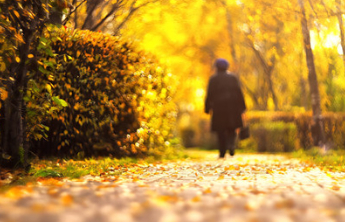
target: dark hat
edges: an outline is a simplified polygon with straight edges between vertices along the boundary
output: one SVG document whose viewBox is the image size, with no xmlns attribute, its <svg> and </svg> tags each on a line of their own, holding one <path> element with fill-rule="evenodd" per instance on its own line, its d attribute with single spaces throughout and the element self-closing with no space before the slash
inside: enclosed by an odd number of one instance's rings
<svg viewBox="0 0 345 222">
<path fill-rule="evenodd" d="M 229 67 L 229 63 L 226 59 L 220 58 L 216 60 L 215 63 L 215 67 L 220 70 L 227 70 Z"/>
</svg>

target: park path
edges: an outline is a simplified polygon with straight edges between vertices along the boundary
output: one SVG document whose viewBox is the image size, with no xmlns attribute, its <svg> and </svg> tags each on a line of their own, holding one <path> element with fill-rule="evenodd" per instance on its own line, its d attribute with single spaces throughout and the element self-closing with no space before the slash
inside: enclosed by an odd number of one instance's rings
<svg viewBox="0 0 345 222">
<path fill-rule="evenodd" d="M 151 222 L 172 222 L 176 221 L 187 222 L 219 222 L 240 222 L 244 221 L 255 222 L 288 222 L 292 221 L 309 222 L 318 222 L 345 221 L 345 173 L 322 172 L 319 168 L 301 163 L 297 160 L 277 155 L 237 155 L 224 161 L 216 160 L 216 156 L 211 156 L 203 161 L 186 160 L 175 162 L 152 164 L 139 164 L 120 176 L 95 177 L 87 176 L 78 180 L 72 180 L 54 181 L 54 179 L 43 181 L 34 186 L 16 187 L 5 193 L 0 195 L 0 221 L 33 222 L 47 221 L 52 222 L 77 222 L 81 221 L 114 222 L 140 221 Z"/>
</svg>

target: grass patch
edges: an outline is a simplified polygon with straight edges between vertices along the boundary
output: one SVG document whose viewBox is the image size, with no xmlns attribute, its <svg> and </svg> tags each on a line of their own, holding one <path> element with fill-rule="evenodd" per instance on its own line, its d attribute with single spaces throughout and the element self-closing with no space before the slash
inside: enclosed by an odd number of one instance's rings
<svg viewBox="0 0 345 222">
<path fill-rule="evenodd" d="M 43 160 L 37 160 L 32 162 L 32 168 L 28 174 L 36 178 L 44 177 L 45 178 L 53 177 L 56 178 L 61 178 L 61 177 L 73 179 L 83 177 L 81 176 L 90 175 L 97 176 L 106 174 L 109 170 L 109 169 L 118 171 L 117 174 L 121 174 L 123 171 L 121 167 L 124 166 L 130 166 L 138 163 L 139 159 L 130 158 L 116 159 L 107 157 L 107 158 L 90 159 L 80 160 L 75 160 L 71 159 L 67 160 L 65 159 Z"/>
<path fill-rule="evenodd" d="M 31 160 L 31 168 L 28 174 L 21 170 L 15 170 L 9 169 L 5 172 L 1 172 L 0 187 L 0 192 L 5 191 L 15 186 L 21 185 L 25 185 L 29 183 L 36 183 L 38 179 L 44 178 L 48 178 L 63 179 L 61 178 L 75 179 L 80 178 L 86 175 L 99 176 L 117 176 L 127 171 L 127 168 L 134 166 L 139 163 L 145 163 L 148 161 L 132 158 L 127 158 L 117 159 L 106 157 L 105 158 L 78 160 L 68 159 Z"/>
<path fill-rule="evenodd" d="M 34 175 L 34 177 L 62 177 L 63 175 L 59 173 L 58 172 L 51 169 L 41 169 L 37 171 Z"/>
<path fill-rule="evenodd" d="M 207 150 L 198 148 L 194 147 L 196 148 L 189 148 L 184 151 L 186 156 L 186 158 L 196 160 L 200 160 L 204 159 L 208 156 L 213 155 L 218 155 L 219 150 Z"/>
<path fill-rule="evenodd" d="M 144 163 L 151 163 L 167 161 L 172 161 L 176 160 L 189 158 L 189 154 L 183 151 L 179 151 L 169 155 L 161 156 L 160 158 L 154 157 L 148 157 L 144 159 L 130 158 L 129 157 L 118 159 L 107 157 L 84 159 L 86 160 L 60 159 L 40 160 L 36 160 L 31 163 L 32 167 L 29 173 L 29 175 L 35 178 L 41 178 L 39 177 L 48 178 L 66 178 L 75 179 L 87 175 L 97 176 L 102 175 L 121 175 L 129 167 Z"/>
<path fill-rule="evenodd" d="M 50 159 L 40 160 L 36 159 L 31 161 L 31 168 L 28 174 L 23 171 L 18 171 L 10 169 L 3 173 L 1 178 L 6 178 L 1 180 L 0 181 L 0 192 L 5 191 L 15 186 L 28 184 L 29 182 L 35 184 L 39 179 L 46 178 L 54 178 L 59 180 L 63 178 L 73 179 L 77 179 L 87 175 L 96 176 L 119 176 L 125 172 L 128 172 L 129 168 L 137 166 L 141 164 L 145 164 L 166 162 L 189 159 L 190 160 L 197 160 L 214 159 L 215 156 L 218 156 L 218 150 L 202 150 L 198 148 L 191 149 L 188 149 L 172 152 L 158 158 L 156 157 L 148 157 L 144 159 L 128 158 L 130 157 L 118 159 L 108 157 L 84 159 L 85 160 L 61 159 Z"/>
<path fill-rule="evenodd" d="M 292 153 L 291 155 L 293 158 L 297 158 L 302 160 L 302 161 L 310 164 L 314 164 L 326 170 L 345 172 L 345 150 L 324 150 L 318 147 L 315 147 L 308 150 L 299 150 Z"/>
</svg>

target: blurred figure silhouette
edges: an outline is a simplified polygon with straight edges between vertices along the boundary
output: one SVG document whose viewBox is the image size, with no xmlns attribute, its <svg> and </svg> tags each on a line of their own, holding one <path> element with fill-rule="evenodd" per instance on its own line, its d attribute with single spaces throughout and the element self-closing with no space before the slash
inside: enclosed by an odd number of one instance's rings
<svg viewBox="0 0 345 222">
<path fill-rule="evenodd" d="M 205 103 L 205 113 L 212 113 L 211 124 L 211 130 L 217 134 L 218 139 L 219 157 L 224 158 L 227 150 L 229 150 L 230 155 L 233 156 L 235 151 L 236 129 L 243 127 L 242 114 L 246 109 L 244 98 L 237 77 L 232 73 L 228 71 L 229 65 L 229 61 L 219 58 L 215 62 L 216 73 L 210 77 L 208 84 L 207 93 Z"/>
</svg>

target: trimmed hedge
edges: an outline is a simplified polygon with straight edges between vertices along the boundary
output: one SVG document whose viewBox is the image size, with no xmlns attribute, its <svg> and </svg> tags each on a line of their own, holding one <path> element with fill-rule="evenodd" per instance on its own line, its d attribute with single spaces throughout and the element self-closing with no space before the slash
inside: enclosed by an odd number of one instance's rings
<svg viewBox="0 0 345 222">
<path fill-rule="evenodd" d="M 257 144 L 257 152 L 290 152 L 296 149 L 297 133 L 296 127 L 294 123 L 287 123 L 279 121 L 277 122 L 268 122 L 258 123 L 251 125 L 251 135 Z"/>
<path fill-rule="evenodd" d="M 309 112 L 305 113 L 277 112 L 251 111 L 246 114 L 248 124 L 249 124 L 251 132 L 251 139 L 249 139 L 250 149 L 257 146 L 257 151 L 262 152 L 289 152 L 298 149 L 308 149 L 314 146 L 311 130 L 312 128 L 312 113 Z M 327 112 L 323 114 L 325 133 L 328 148 L 339 149 L 345 150 L 345 113 L 337 113 Z M 210 134 L 209 125 L 210 121 L 208 116 L 207 119 L 201 118 L 200 122 L 207 123 L 207 126 L 201 128 L 199 127 L 189 128 L 189 135 L 194 135 L 194 138 L 188 137 L 188 139 L 193 141 L 195 146 L 204 147 L 208 149 L 217 149 L 217 145 L 212 136 Z M 242 142 L 238 144 L 240 149 L 246 149 L 247 142 Z M 256 146 L 252 146 L 254 142 Z"/>
<path fill-rule="evenodd" d="M 118 157 L 129 156 L 161 155 L 171 146 L 169 140 L 173 137 L 172 130 L 175 123 L 176 113 L 176 107 L 172 100 L 173 87 L 171 83 L 171 76 L 162 68 L 158 66 L 156 61 L 147 55 L 134 49 L 131 45 L 118 38 L 98 32 L 84 31 L 72 31 L 60 29 L 46 34 L 50 41 L 54 55 L 40 54 L 45 57 L 39 59 L 52 62 L 51 67 L 47 66 L 46 73 L 53 72 L 53 75 L 48 75 L 51 81 L 49 90 L 55 95 L 67 102 L 68 106 L 61 110 L 55 115 L 45 116 L 41 124 L 48 128 L 47 139 L 31 138 L 33 145 L 33 152 L 41 156 L 75 156 L 112 155 Z M 27 107 L 33 110 L 38 109 L 32 104 Z M 38 77 L 43 73 L 36 73 Z M 60 102 L 56 100 L 52 103 Z"/>
<path fill-rule="evenodd" d="M 341 149 L 345 149 L 345 113 L 334 113 L 328 112 L 323 114 L 323 120 L 325 132 L 326 141 L 328 148 Z M 313 141 L 311 130 L 311 124 L 313 121 L 311 113 L 307 113 L 301 114 L 296 115 L 295 123 L 297 127 L 298 135 L 299 140 L 302 147 L 306 148 L 310 148 L 314 146 Z"/>
<path fill-rule="evenodd" d="M 250 124 L 272 122 L 282 122 L 294 124 L 297 132 L 295 149 L 301 148 L 308 149 L 314 146 L 312 134 L 312 126 L 313 120 L 311 112 L 302 113 L 280 112 L 249 112 L 248 115 L 248 121 Z M 328 148 L 341 149 L 345 149 L 345 121 L 345 113 L 338 112 L 338 113 L 329 112 L 325 112 L 322 116 L 323 116 L 326 141 Z M 286 139 L 281 141 L 287 141 Z"/>
</svg>

